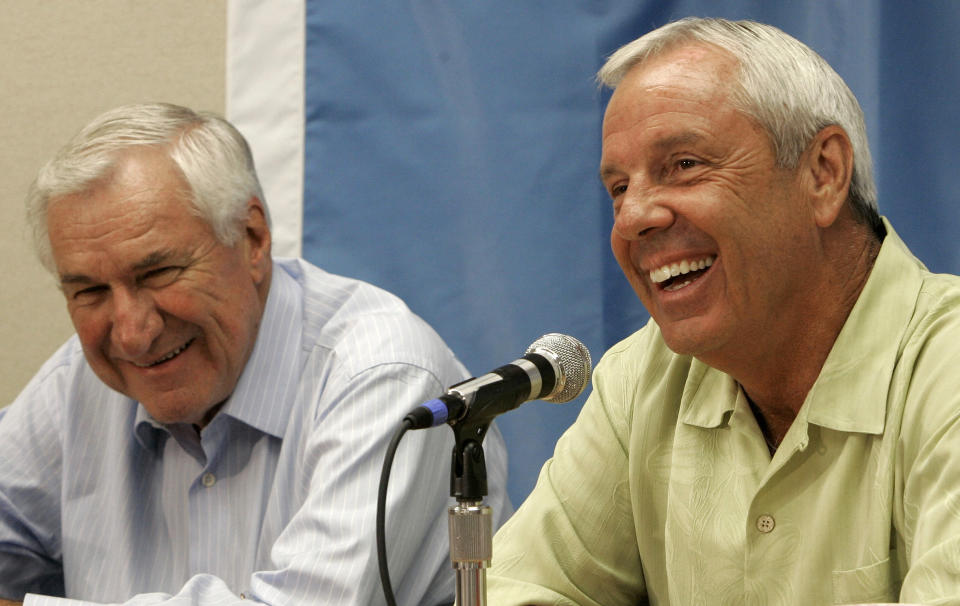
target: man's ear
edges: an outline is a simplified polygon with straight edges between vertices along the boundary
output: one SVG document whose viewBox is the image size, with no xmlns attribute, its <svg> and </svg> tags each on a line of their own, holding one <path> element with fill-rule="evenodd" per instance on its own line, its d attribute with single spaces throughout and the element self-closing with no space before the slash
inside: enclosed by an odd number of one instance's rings
<svg viewBox="0 0 960 606">
<path fill-rule="evenodd" d="M 834 223 L 847 201 L 852 177 L 854 160 L 852 144 L 847 134 L 840 126 L 830 125 L 818 132 L 809 145 L 803 157 L 802 163 L 810 178 L 809 190 L 814 218 L 820 227 L 828 227 Z"/>
<path fill-rule="evenodd" d="M 246 247 L 245 251 L 255 282 L 260 283 L 270 275 L 271 257 L 271 235 L 266 216 L 266 211 L 261 200 L 252 196 L 247 205 L 247 213 L 244 224 L 244 240 Z"/>
</svg>

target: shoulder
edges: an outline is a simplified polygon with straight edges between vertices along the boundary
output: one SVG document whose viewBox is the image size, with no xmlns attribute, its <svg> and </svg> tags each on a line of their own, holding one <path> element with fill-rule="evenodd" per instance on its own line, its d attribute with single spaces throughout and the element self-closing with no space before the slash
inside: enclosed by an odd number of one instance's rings
<svg viewBox="0 0 960 606">
<path fill-rule="evenodd" d="M 960 352 L 960 277 L 942 274 L 928 274 L 924 277 L 917 299 L 916 306 L 899 349 L 897 368 L 897 374 L 902 378 L 906 377 L 901 386 L 908 386 L 913 398 L 924 403 L 923 407 L 928 415 L 936 408 L 937 401 L 947 405 L 945 412 L 960 414 L 960 373 L 956 372 L 956 360 Z"/>
<path fill-rule="evenodd" d="M 925 273 L 923 277 L 914 307 L 899 348 L 900 366 L 905 362 L 911 366 L 912 371 L 922 370 L 918 365 L 939 367 L 944 363 L 948 364 L 941 369 L 946 372 L 950 365 L 948 360 L 954 359 L 960 351 L 960 277 L 951 275 Z"/>
<path fill-rule="evenodd" d="M 107 417 L 119 411 L 111 400 L 125 398 L 105 385 L 95 374 L 87 363 L 78 339 L 74 335 L 58 349 L 41 367 L 9 407 L 3 410 L 3 419 L 5 426 L 13 431 L 33 432 L 37 435 L 70 426 L 80 424 L 90 428 L 86 435 L 98 433 L 108 425 Z"/>
<path fill-rule="evenodd" d="M 74 335 L 63 344 L 40 368 L 27 384 L 15 402 L 25 399 L 33 400 L 54 398 L 59 401 L 63 401 L 69 396 L 102 384 L 93 373 L 86 361 L 78 338 Z"/>
<path fill-rule="evenodd" d="M 954 334 L 960 327 L 960 276 L 930 272 L 888 225 L 888 232 L 867 283 L 857 304 L 868 308 L 857 311 L 856 307 L 852 314 L 859 313 L 865 317 L 889 338 L 899 339 L 899 352 L 907 351 L 913 345 L 948 334 Z"/>
<path fill-rule="evenodd" d="M 942 318 L 953 321 L 960 319 L 960 276 L 948 274 L 935 274 L 923 271 L 921 285 L 918 296 L 917 303 L 918 319 L 923 321 L 920 326 L 927 326 L 936 320 Z"/>
<path fill-rule="evenodd" d="M 361 280 L 332 274 L 302 260 L 280 262 L 301 285 L 303 295 L 303 346 L 308 355 L 327 354 L 347 374 L 357 374 L 372 367 L 385 364 L 404 364 L 421 368 L 435 375 L 442 382 L 461 379 L 466 372 L 444 341 L 428 323 L 411 311 L 401 299 L 392 293 Z"/>
</svg>

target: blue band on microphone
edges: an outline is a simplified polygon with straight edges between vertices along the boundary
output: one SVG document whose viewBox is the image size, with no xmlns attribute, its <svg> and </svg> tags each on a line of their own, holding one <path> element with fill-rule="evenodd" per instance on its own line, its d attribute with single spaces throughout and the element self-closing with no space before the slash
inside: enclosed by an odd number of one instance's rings
<svg viewBox="0 0 960 606">
<path fill-rule="evenodd" d="M 445 423 L 448 419 L 449 411 L 447 405 L 439 399 L 432 399 L 422 404 L 421 406 L 430 410 L 433 416 L 433 426 L 437 426 Z"/>
</svg>

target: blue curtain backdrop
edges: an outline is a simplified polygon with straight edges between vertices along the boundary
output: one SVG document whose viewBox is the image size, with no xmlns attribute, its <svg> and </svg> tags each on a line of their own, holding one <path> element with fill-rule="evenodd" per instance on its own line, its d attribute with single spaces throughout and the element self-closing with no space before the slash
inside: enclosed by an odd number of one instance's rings
<svg viewBox="0 0 960 606">
<path fill-rule="evenodd" d="M 955 103 L 960 85 L 960 3 L 843 2 L 486 0 L 341 2 L 307 0 L 306 117 L 303 255 L 328 270 L 365 279 L 401 296 L 442 335 L 475 375 L 516 358 L 541 334 L 556 330 L 584 340 L 596 359 L 614 343 L 643 326 L 648 316 L 622 277 L 609 249 L 611 207 L 597 179 L 602 114 L 609 93 L 597 89 L 593 76 L 607 55 L 624 43 L 672 19 L 689 15 L 755 19 L 774 24 L 814 47 L 846 79 L 866 111 L 880 194 L 880 207 L 914 251 L 932 270 L 960 273 L 960 209 L 952 175 L 960 124 Z M 517 505 L 525 498 L 561 432 L 574 421 L 585 398 L 561 406 L 535 401 L 499 418 L 511 452 L 509 492 Z"/>
</svg>

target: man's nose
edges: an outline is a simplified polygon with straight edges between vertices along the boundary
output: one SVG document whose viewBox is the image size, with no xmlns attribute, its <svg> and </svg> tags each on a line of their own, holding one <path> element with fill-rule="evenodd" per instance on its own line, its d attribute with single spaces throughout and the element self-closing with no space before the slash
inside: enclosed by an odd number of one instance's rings
<svg viewBox="0 0 960 606">
<path fill-rule="evenodd" d="M 150 293 L 146 291 L 133 291 L 125 289 L 116 289 L 113 293 L 113 317 L 111 338 L 117 353 L 130 360 L 143 361 L 139 359 L 148 353 L 152 344 L 163 330 L 163 320 Z"/>
<path fill-rule="evenodd" d="M 674 212 L 665 203 L 664 194 L 657 187 L 642 187 L 638 185 L 631 184 L 623 195 L 614 213 L 614 232 L 621 238 L 625 240 L 635 240 L 655 231 L 669 227 L 675 220 Z"/>
</svg>

